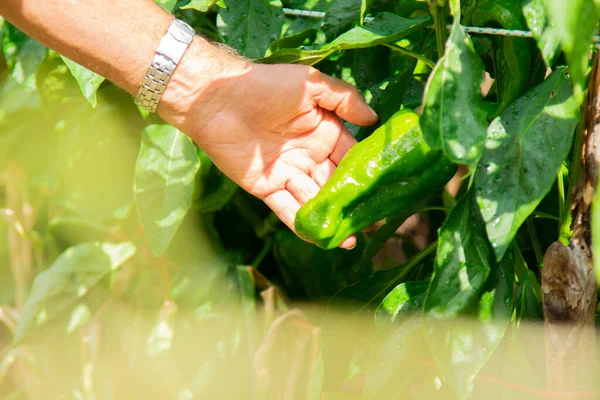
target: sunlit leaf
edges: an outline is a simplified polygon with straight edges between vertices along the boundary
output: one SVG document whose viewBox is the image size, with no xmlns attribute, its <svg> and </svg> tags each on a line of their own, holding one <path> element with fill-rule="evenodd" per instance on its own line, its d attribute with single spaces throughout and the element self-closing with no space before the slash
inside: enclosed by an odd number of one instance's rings
<svg viewBox="0 0 600 400">
<path fill-rule="evenodd" d="M 207 12 L 210 8 L 219 3 L 219 0 L 191 0 L 189 3 L 184 6 L 180 7 L 182 9 L 194 9 L 201 12 Z"/>
<path fill-rule="evenodd" d="M 336 51 L 343 50 L 369 47 L 394 42 L 418 30 L 422 29 L 429 24 L 430 18 L 425 17 L 410 19 L 403 18 L 391 13 L 383 13 L 377 15 L 374 20 L 362 26 L 354 28 L 344 33 L 331 42 L 322 46 L 320 49 L 313 50 L 293 49 L 283 49 L 276 51 L 268 57 L 264 58 L 259 62 L 270 63 L 296 63 L 308 65 L 313 65 L 324 59 Z"/>
<path fill-rule="evenodd" d="M 562 162 L 570 150 L 574 129 L 578 120 L 578 108 L 573 106 L 571 87 L 564 68 L 559 68 L 542 83 L 528 92 L 512 104 L 498 117 L 490 125 L 484 151 L 475 179 L 477 194 L 477 200 L 486 227 L 487 235 L 493 247 L 497 259 L 501 259 L 520 226 L 550 190 L 555 181 Z"/>
<path fill-rule="evenodd" d="M 96 93 L 98 89 L 105 79 L 101 76 L 78 64 L 65 57 L 61 57 L 78 83 L 83 95 L 90 103 L 94 108 L 97 104 Z"/>
<path fill-rule="evenodd" d="M 535 40 L 539 49 L 547 64 L 551 66 L 554 62 L 559 53 L 560 47 L 560 43 L 555 28 L 548 18 L 547 11 L 544 5 L 544 0 L 526 0 L 523 4 L 523 14 Z"/>
<path fill-rule="evenodd" d="M 32 76 L 35 72 L 48 53 L 48 49 L 38 42 L 32 39 L 23 32 L 10 24 L 5 24 L 4 29 L 4 34 L 3 51 L 6 62 L 11 72 L 11 76 L 19 83 L 24 83 L 26 79 Z"/>
<path fill-rule="evenodd" d="M 554 28 L 563 50 L 566 56 L 570 74 L 573 81 L 574 93 L 579 102 L 583 101 L 583 93 L 585 89 L 585 80 L 589 66 L 589 55 L 592 43 L 592 35 L 597 29 L 597 24 L 600 17 L 600 0 L 545 0 L 546 7 L 550 23 Z"/>
<path fill-rule="evenodd" d="M 108 243 L 84 243 L 68 249 L 46 270 L 37 275 L 27 298 L 15 338 L 16 342 L 31 334 L 38 328 L 52 319 L 84 296 L 105 277 L 118 269 L 136 253 L 136 247 L 131 243 L 112 244 Z"/>
<path fill-rule="evenodd" d="M 164 253 L 178 228 L 191 206 L 196 173 L 199 167 L 196 149 L 191 139 L 170 125 L 151 125 L 142 132 L 142 143 L 136 166 L 135 177 L 135 200 L 146 238 L 154 254 L 158 256 Z"/>
<path fill-rule="evenodd" d="M 172 12 L 177 3 L 178 0 L 155 0 L 153 1 L 166 11 L 168 12 Z"/>
<path fill-rule="evenodd" d="M 486 238 L 484 225 L 471 190 L 456 205 L 450 213 L 446 221 L 439 231 L 438 248 L 436 259 L 435 273 L 431 283 L 425 304 L 425 311 L 428 315 L 438 318 L 446 318 L 453 317 L 473 303 L 479 296 L 490 272 L 490 264 L 494 259 L 492 250 Z"/>
<path fill-rule="evenodd" d="M 424 108 L 420 122 L 424 137 L 429 145 L 434 148 L 442 148 L 449 157 L 456 163 L 466 164 L 473 169 L 481 156 L 486 135 L 487 117 L 483 104 L 480 87 L 483 80 L 484 66 L 479 56 L 475 51 L 471 42 L 457 18 L 454 23 L 446 47 L 444 55 L 438 62 L 431 74 L 426 87 L 423 103 Z"/>
<path fill-rule="evenodd" d="M 436 362 L 437 367 L 445 380 L 461 398 L 467 398 L 472 389 L 473 380 L 489 359 L 496 349 L 503 337 L 509 324 L 513 308 L 514 267 L 517 256 L 510 250 L 499 264 L 491 260 L 491 273 L 484 287 L 475 310 L 477 318 L 450 322 L 443 320 L 426 319 L 425 326 L 427 341 Z"/>
<path fill-rule="evenodd" d="M 377 308 L 375 312 L 375 316 L 376 322 L 382 323 L 400 320 L 402 316 L 410 315 L 421 311 L 425 301 L 430 282 L 428 281 L 409 281 L 396 286 L 383 300 Z"/>
</svg>

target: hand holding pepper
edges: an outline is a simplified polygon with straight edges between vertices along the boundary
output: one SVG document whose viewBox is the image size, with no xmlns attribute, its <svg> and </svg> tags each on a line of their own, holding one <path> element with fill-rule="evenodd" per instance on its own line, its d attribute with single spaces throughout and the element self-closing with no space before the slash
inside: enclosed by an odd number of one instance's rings
<svg viewBox="0 0 600 400">
<path fill-rule="evenodd" d="M 260 65 L 249 62 L 197 35 L 175 69 L 158 106 L 158 112 L 162 118 L 195 140 L 221 170 L 244 189 L 265 201 L 284 223 L 293 229 L 295 215 L 300 206 L 314 196 L 328 179 L 344 155 L 356 143 L 339 118 L 361 125 L 374 124 L 378 118 L 353 86 L 325 75 L 310 67 L 294 65 Z M 132 94 L 136 93 L 152 58 L 173 17 L 149 0 L 122 1 L 118 0 L 91 0 L 83 2 L 71 1 L 66 13 L 63 0 L 2 0 L 0 4 L 0 15 L 50 48 L 100 74 Z M 357 242 L 353 236 L 342 243 L 340 247 L 351 248 Z"/>
</svg>

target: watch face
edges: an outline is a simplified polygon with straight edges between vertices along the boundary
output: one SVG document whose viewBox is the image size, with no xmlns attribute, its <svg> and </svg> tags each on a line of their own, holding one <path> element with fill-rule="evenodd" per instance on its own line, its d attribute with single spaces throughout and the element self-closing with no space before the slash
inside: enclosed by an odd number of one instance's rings
<svg viewBox="0 0 600 400">
<path fill-rule="evenodd" d="M 172 22 L 170 29 L 169 29 L 175 38 L 179 41 L 183 42 L 187 44 L 191 43 L 195 34 L 195 33 L 192 27 L 183 21 L 176 19 Z"/>
</svg>

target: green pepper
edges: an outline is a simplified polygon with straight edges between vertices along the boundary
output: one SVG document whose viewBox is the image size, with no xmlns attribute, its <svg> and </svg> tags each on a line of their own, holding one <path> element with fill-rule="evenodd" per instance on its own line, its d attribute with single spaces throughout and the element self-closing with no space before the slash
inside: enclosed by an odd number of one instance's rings
<svg viewBox="0 0 600 400">
<path fill-rule="evenodd" d="M 494 47 L 492 54 L 494 70 L 489 72 L 494 76 L 498 94 L 498 101 L 491 110 L 491 120 L 497 116 L 524 92 L 528 81 L 531 67 L 532 49 L 530 40 L 525 38 L 504 36 L 495 40 Z M 528 30 L 522 11 L 522 0 L 477 0 L 470 11 L 470 23 L 476 26 L 485 27 L 497 27 L 512 30 Z"/>
<path fill-rule="evenodd" d="M 405 109 L 396 113 L 370 136 L 350 149 L 338 166 L 335 172 L 314 198 L 310 200 L 298 211 L 295 222 L 295 228 L 299 235 L 326 249 L 335 248 L 348 236 L 398 211 L 412 209 L 427 196 L 439 190 L 455 174 L 456 166 L 439 150 L 433 150 L 428 147 L 422 135 L 419 125 L 419 116 L 412 111 Z"/>
</svg>

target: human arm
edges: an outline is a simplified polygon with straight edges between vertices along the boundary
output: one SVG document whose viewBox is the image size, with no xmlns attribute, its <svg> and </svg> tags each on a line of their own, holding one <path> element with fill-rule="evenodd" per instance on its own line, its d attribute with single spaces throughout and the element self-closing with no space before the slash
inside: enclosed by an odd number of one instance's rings
<svg viewBox="0 0 600 400">
<path fill-rule="evenodd" d="M 244 189 L 263 200 L 292 230 L 296 212 L 307 200 L 315 195 L 355 140 L 345 129 L 338 116 L 358 124 L 372 124 L 378 118 L 366 105 L 354 87 L 320 73 L 313 68 L 294 65 L 262 65 L 251 63 L 212 44 L 197 36 L 179 64 L 162 98 L 158 111 L 161 117 L 191 137 L 209 156 L 221 170 Z M 4 0 L 0 5 L 0 14 L 38 41 L 107 78 L 130 93 L 135 93 L 172 17 L 149 0 L 140 0 L 125 2 L 113 0 Z M 342 247 L 352 247 L 354 238 L 343 243 Z"/>
</svg>

